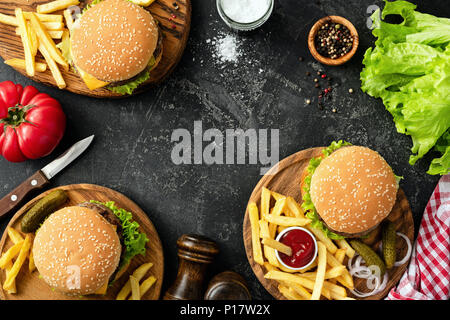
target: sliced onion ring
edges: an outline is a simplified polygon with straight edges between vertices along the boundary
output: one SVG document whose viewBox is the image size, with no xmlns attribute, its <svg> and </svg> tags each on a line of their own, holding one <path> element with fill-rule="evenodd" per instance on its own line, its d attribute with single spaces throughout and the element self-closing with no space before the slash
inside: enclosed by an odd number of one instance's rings
<svg viewBox="0 0 450 320">
<path fill-rule="evenodd" d="M 388 276 L 387 272 L 386 272 L 383 278 L 383 280 L 378 289 L 378 293 L 379 292 L 383 291 L 386 287 L 388 280 Z"/>
<path fill-rule="evenodd" d="M 359 266 L 361 267 L 353 267 L 353 268 L 348 271 L 350 271 L 350 275 L 355 276 L 359 278 L 367 279 L 372 276 L 372 272 L 369 268 L 364 266 Z"/>
<path fill-rule="evenodd" d="M 404 258 L 400 260 L 395 262 L 394 266 L 397 267 L 402 265 L 408 261 L 411 255 L 412 251 L 412 247 L 410 239 L 404 234 L 399 232 L 396 232 L 396 234 L 404 239 L 407 244 L 408 248 L 407 252 Z"/>
<path fill-rule="evenodd" d="M 382 280 L 379 275 L 373 273 L 373 271 L 370 266 L 361 265 L 362 260 L 363 262 L 362 256 L 358 255 L 355 259 L 349 259 L 348 266 L 350 275 L 357 278 L 366 279 L 368 289 L 370 287 L 374 288 L 367 292 L 361 292 L 356 289 L 350 290 L 354 296 L 361 298 L 369 297 L 378 293 L 385 289 L 387 284 L 388 279 L 388 275 L 386 272 Z"/>
<path fill-rule="evenodd" d="M 363 293 L 355 289 L 351 290 L 350 290 L 353 295 L 357 297 L 362 298 L 368 297 L 376 294 L 380 292 L 385 289 L 386 285 L 387 285 L 388 277 L 387 273 L 386 272 L 380 285 L 378 281 L 379 286 L 366 293 Z M 375 278 L 379 279 L 376 277 L 375 277 Z"/>
</svg>

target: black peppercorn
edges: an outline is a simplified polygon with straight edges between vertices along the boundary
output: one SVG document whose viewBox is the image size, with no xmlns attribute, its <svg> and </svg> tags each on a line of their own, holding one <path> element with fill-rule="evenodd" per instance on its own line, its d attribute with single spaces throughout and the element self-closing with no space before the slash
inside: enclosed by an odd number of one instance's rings
<svg viewBox="0 0 450 320">
<path fill-rule="evenodd" d="M 320 27 L 315 38 L 315 43 L 316 49 L 320 55 L 333 59 L 341 57 L 351 51 L 353 44 L 353 38 L 349 30 L 346 26 L 331 21 L 326 23 Z"/>
</svg>

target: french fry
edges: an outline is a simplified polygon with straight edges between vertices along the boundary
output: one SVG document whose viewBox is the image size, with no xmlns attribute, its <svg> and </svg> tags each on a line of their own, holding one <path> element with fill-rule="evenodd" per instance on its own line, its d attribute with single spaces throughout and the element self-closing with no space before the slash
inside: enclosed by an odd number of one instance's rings
<svg viewBox="0 0 450 320">
<path fill-rule="evenodd" d="M 298 272 L 303 273 L 304 273 L 315 268 L 316 266 L 317 268 L 317 260 L 316 258 L 312 264 L 311 262 L 311 265 L 307 267 L 300 270 L 298 270 Z"/>
<path fill-rule="evenodd" d="M 32 273 L 36 268 L 34 260 L 34 256 L 32 252 L 32 247 L 30 250 L 28 260 L 29 258 L 29 272 Z"/>
<path fill-rule="evenodd" d="M 346 250 L 346 254 L 349 258 L 353 258 L 355 254 L 355 251 L 345 239 L 338 239 L 340 240 L 336 240 L 337 245 L 341 248 Z"/>
<path fill-rule="evenodd" d="M 334 267 L 327 270 L 325 274 L 325 279 L 331 279 L 336 278 L 340 276 L 345 272 L 346 268 L 345 266 L 336 266 L 338 267 Z"/>
<path fill-rule="evenodd" d="M 317 267 L 317 259 L 315 259 L 313 263 L 309 266 L 305 268 L 299 270 L 295 270 L 289 269 L 280 264 L 279 265 L 278 267 L 281 271 L 289 273 L 298 273 L 302 274 L 307 272 Z"/>
<path fill-rule="evenodd" d="M 289 256 L 293 255 L 292 254 L 292 248 L 276 240 L 269 238 L 263 238 L 262 241 L 263 244 Z"/>
<path fill-rule="evenodd" d="M 283 282 L 283 284 L 293 290 L 303 298 L 307 300 L 310 300 L 311 296 L 311 294 L 309 291 L 299 284 L 295 283 L 289 283 Z"/>
<path fill-rule="evenodd" d="M 16 284 L 16 283 L 14 280 L 10 288 L 10 289 L 7 290 L 8 294 L 13 294 L 17 293 Z M 6 277 L 10 273 L 13 266 L 13 265 L 12 261 L 9 261 L 5 268 L 6 272 Z"/>
<path fill-rule="evenodd" d="M 315 228 L 311 226 L 306 226 L 308 229 L 310 231 L 315 235 L 317 239 L 321 241 L 326 247 L 326 248 L 329 252 L 333 254 L 335 253 L 337 249 L 336 245 L 332 242 L 332 240 L 327 237 L 322 230 Z"/>
<path fill-rule="evenodd" d="M 283 198 L 285 198 L 285 196 L 281 194 L 274 191 L 270 191 L 273 198 L 277 201 Z"/>
<path fill-rule="evenodd" d="M 285 196 L 276 200 L 276 201 L 271 213 L 267 215 L 267 214 L 262 216 L 264 217 L 271 216 L 269 217 L 281 216 L 281 215 L 284 211 L 286 200 Z M 275 238 L 276 231 L 277 227 L 277 225 L 272 223 L 269 223 L 269 228 L 270 236 L 271 238 Z"/>
<path fill-rule="evenodd" d="M 30 39 L 31 48 L 33 56 L 36 56 L 38 50 L 39 42 L 39 41 L 35 32 L 32 27 L 30 22 L 28 20 L 27 23 L 27 27 Z M 18 28 L 19 34 L 20 36 L 20 28 Z M 36 61 L 35 64 L 36 66 Z"/>
<path fill-rule="evenodd" d="M 69 66 L 67 62 L 62 55 L 60 51 L 56 46 L 54 42 L 48 33 L 44 28 L 42 24 L 38 19 L 32 12 L 30 20 L 39 40 L 39 49 L 41 46 L 45 48 L 51 58 L 57 63 L 64 67 L 65 70 L 68 70 Z M 49 61 L 47 61 L 49 68 L 53 71 L 50 65 Z M 64 85 L 65 88 L 65 82 Z"/>
<path fill-rule="evenodd" d="M 314 288 L 314 281 L 304 277 L 298 274 L 292 274 L 280 271 L 273 270 L 267 272 L 264 277 L 267 279 L 271 279 L 272 280 L 290 282 L 294 283 L 299 284 L 308 289 L 313 290 Z M 329 290 L 326 288 L 322 288 L 322 295 L 328 299 L 331 299 L 331 295 Z"/>
<path fill-rule="evenodd" d="M 14 244 L 16 244 L 22 241 L 24 241 L 24 239 L 20 233 L 20 232 L 15 229 L 11 227 L 8 227 L 7 229 L 7 233 L 9 237 Z M 5 62 L 6 64 L 6 61 Z"/>
<path fill-rule="evenodd" d="M 31 39 L 25 18 L 21 9 L 16 7 L 15 12 L 16 18 L 21 35 L 21 39 L 23 44 L 24 50 L 25 61 L 26 67 L 25 65 L 26 72 L 29 76 L 33 77 L 36 71 L 35 66 L 35 55 L 33 55 L 33 47 L 31 41 Z"/>
<path fill-rule="evenodd" d="M 248 209 L 249 211 L 249 217 L 251 226 L 252 238 L 252 242 L 253 258 L 255 262 L 261 265 L 265 264 L 264 263 L 261 246 L 260 239 L 259 216 L 258 208 L 256 204 L 257 203 L 251 202 Z"/>
<path fill-rule="evenodd" d="M 328 269 L 325 273 L 325 279 L 331 279 L 336 278 L 340 276 L 344 273 L 345 269 L 345 266 L 338 266 Z M 313 280 L 316 278 L 317 272 L 306 272 L 302 274 L 302 277 L 306 277 Z"/>
<path fill-rule="evenodd" d="M 58 14 L 49 14 L 35 13 L 34 11 L 34 13 L 41 22 L 63 22 L 63 16 Z M 23 12 L 25 18 L 29 20 L 31 16 L 31 12 Z"/>
<path fill-rule="evenodd" d="M 276 266 L 273 265 L 266 261 L 265 261 L 263 265 L 266 270 L 269 271 L 275 270 L 276 271 L 278 270 Z"/>
<path fill-rule="evenodd" d="M 44 26 L 47 31 L 60 31 L 64 29 L 64 23 L 62 22 L 57 22 L 53 21 L 49 22 L 42 22 L 41 20 L 42 25 Z"/>
<path fill-rule="evenodd" d="M 140 288 L 140 298 L 142 298 L 145 294 L 153 285 L 156 281 L 156 278 L 153 276 L 149 276 L 148 278 L 141 283 Z"/>
<path fill-rule="evenodd" d="M 263 187 L 261 193 L 261 213 L 262 217 L 264 214 L 269 214 L 270 210 L 270 206 L 271 194 L 270 190 L 265 187 Z"/>
<path fill-rule="evenodd" d="M 4 63 L 13 67 L 21 69 L 25 69 L 25 60 L 16 58 L 11 58 L 13 59 L 5 60 Z M 45 63 L 35 62 L 35 66 L 36 72 L 45 72 L 47 68 L 47 66 Z"/>
<path fill-rule="evenodd" d="M 8 25 L 15 26 L 17 27 L 18 25 L 17 21 L 15 16 L 5 15 L 7 14 L 0 13 L 0 23 L 3 23 Z"/>
<path fill-rule="evenodd" d="M 116 300 L 126 300 L 128 296 L 131 292 L 131 284 L 129 279 L 119 292 L 117 296 L 116 295 Z"/>
<path fill-rule="evenodd" d="M 336 278 L 339 282 L 349 289 L 353 289 L 354 288 L 354 284 L 352 276 L 350 274 L 347 269 L 345 269 L 342 275 Z M 334 267 L 341 266 L 344 265 L 338 261 L 335 257 L 334 255 L 329 252 L 327 252 L 327 262 L 330 267 Z"/>
<path fill-rule="evenodd" d="M 52 39 L 61 39 L 63 35 L 64 30 L 50 30 L 48 31 L 47 31 L 49 35 Z M 16 33 L 16 35 L 21 35 L 20 31 L 17 27 L 15 31 Z"/>
<path fill-rule="evenodd" d="M 264 255 L 271 265 L 278 267 L 279 263 L 276 257 L 275 249 L 272 248 L 264 244 L 263 249 Z M 260 220 L 259 222 L 260 230 L 260 237 L 263 238 L 269 238 L 270 236 L 269 228 L 268 226 L 268 222 L 264 220 Z"/>
<path fill-rule="evenodd" d="M 285 229 L 289 227 L 278 225 L 277 228 L 277 232 L 280 233 Z"/>
<path fill-rule="evenodd" d="M 326 268 L 327 249 L 323 243 L 319 241 L 317 242 L 318 248 L 318 264 L 315 281 L 314 288 L 312 293 L 311 300 L 319 300 L 320 298 L 322 289 L 324 284 Z"/>
<path fill-rule="evenodd" d="M 291 226 L 304 226 L 310 223 L 311 221 L 310 219 L 306 218 L 301 218 L 282 216 L 277 216 L 274 214 L 269 214 L 262 217 L 270 223 L 274 225 L 279 225 L 288 227 Z"/>
<path fill-rule="evenodd" d="M 18 255 L 23 245 L 24 241 L 22 241 L 15 244 L 10 248 L 1 256 L 0 261 L 0 268 L 3 269 L 4 269 L 9 262 Z"/>
<path fill-rule="evenodd" d="M 54 79 L 55 79 L 57 86 L 61 89 L 65 88 L 66 84 L 60 70 L 59 69 L 56 63 L 53 59 L 45 46 L 41 43 L 39 45 L 39 50 L 44 57 L 47 63 Z"/>
<path fill-rule="evenodd" d="M 289 300 L 304 300 L 304 298 L 294 291 L 287 287 L 280 284 L 279 286 L 278 284 L 278 289 L 282 295 L 286 297 Z"/>
<path fill-rule="evenodd" d="M 51 2 L 40 5 L 37 6 L 37 12 L 42 14 L 46 14 L 61 10 L 67 9 L 69 7 L 74 5 L 78 5 L 80 2 L 77 0 L 57 0 Z"/>
<path fill-rule="evenodd" d="M 6 277 L 5 282 L 3 285 L 3 289 L 8 290 L 12 289 L 15 279 L 17 276 L 24 262 L 28 255 L 29 250 L 31 246 L 31 235 L 29 234 L 28 233 L 23 242 L 23 246 L 22 244 L 19 254 L 10 271 Z"/>
<path fill-rule="evenodd" d="M 346 252 L 346 250 L 341 248 L 339 250 L 338 248 L 335 254 L 335 258 L 341 263 L 343 263 L 345 258 Z"/>
<path fill-rule="evenodd" d="M 153 264 L 154 263 L 145 263 L 140 266 L 133 272 L 133 276 L 139 281 L 143 278 L 150 268 L 152 268 Z"/>
<path fill-rule="evenodd" d="M 140 300 L 141 294 L 140 295 L 140 290 L 139 281 L 132 275 L 130 275 L 129 282 L 130 280 L 131 290 L 131 299 L 129 300 Z"/>
<path fill-rule="evenodd" d="M 324 281 L 323 286 L 323 288 L 325 288 L 329 290 L 331 295 L 335 294 L 341 296 L 347 296 L 347 294 L 345 288 L 338 285 L 332 283 L 328 281 Z"/>
<path fill-rule="evenodd" d="M 65 9 L 63 13 L 67 28 L 70 30 L 72 29 L 74 21 L 71 10 L 69 9 Z"/>
<path fill-rule="evenodd" d="M 279 264 L 278 268 L 282 271 L 288 273 L 296 274 L 298 271 L 299 270 L 295 270 L 287 268 L 281 264 Z"/>
<path fill-rule="evenodd" d="M 288 197 L 287 200 L 287 206 L 292 213 L 293 213 L 295 217 L 300 218 L 304 218 L 304 212 L 300 205 L 295 200 L 293 197 Z"/>
<path fill-rule="evenodd" d="M 153 263 L 145 263 L 140 266 L 134 271 L 132 275 L 138 280 L 138 282 L 143 278 L 148 271 L 153 265 Z M 128 296 L 131 292 L 131 285 L 130 281 L 127 281 L 127 282 L 122 288 L 118 294 L 116 298 L 116 300 L 126 300 Z"/>
</svg>

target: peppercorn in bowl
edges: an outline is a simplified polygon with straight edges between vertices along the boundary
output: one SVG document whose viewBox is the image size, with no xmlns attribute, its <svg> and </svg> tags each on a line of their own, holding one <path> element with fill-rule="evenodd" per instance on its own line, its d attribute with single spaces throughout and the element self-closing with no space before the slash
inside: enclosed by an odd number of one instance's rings
<svg viewBox="0 0 450 320">
<path fill-rule="evenodd" d="M 359 43 L 359 39 L 357 31 L 351 22 L 344 18 L 339 16 L 327 16 L 317 21 L 311 29 L 308 38 L 308 46 L 311 53 L 314 58 L 321 63 L 328 65 L 340 65 L 350 60 L 356 51 Z"/>
</svg>

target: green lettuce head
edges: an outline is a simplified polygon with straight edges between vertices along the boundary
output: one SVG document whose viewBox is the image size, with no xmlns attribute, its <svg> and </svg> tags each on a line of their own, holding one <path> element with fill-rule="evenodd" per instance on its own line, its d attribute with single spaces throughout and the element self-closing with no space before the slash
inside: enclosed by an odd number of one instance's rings
<svg viewBox="0 0 450 320">
<path fill-rule="evenodd" d="M 365 53 L 363 61 L 364 67 L 360 75 L 363 91 L 376 98 L 381 98 L 385 107 L 391 114 L 398 132 L 411 136 L 412 140 L 412 145 L 409 163 L 413 165 L 432 149 L 439 156 L 433 159 L 427 173 L 444 175 L 450 172 L 450 28 L 450 19 L 437 17 L 415 11 L 417 5 L 404 1 L 398 1 L 390 2 L 386 1 L 383 11 L 377 10 L 372 16 L 374 28 L 373 35 L 377 38 L 374 48 L 369 48 Z M 404 20 L 399 24 L 393 24 L 382 21 L 388 15 L 400 15 Z"/>
</svg>

